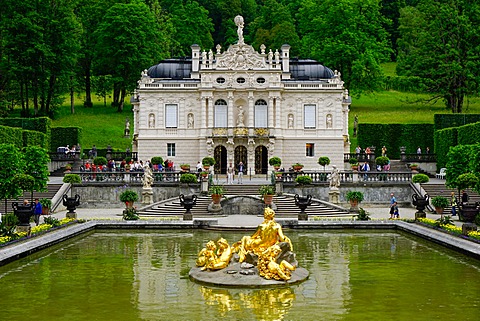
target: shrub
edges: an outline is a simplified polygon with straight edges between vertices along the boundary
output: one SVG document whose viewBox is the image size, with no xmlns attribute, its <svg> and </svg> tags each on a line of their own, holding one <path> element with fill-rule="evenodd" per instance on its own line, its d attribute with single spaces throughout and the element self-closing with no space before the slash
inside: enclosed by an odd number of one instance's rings
<svg viewBox="0 0 480 321">
<path fill-rule="evenodd" d="M 324 167 L 330 164 L 330 159 L 326 156 L 321 156 L 323 157 L 319 157 L 318 162 L 318 164 Z"/>
<path fill-rule="evenodd" d="M 390 159 L 388 157 L 384 156 L 380 156 L 375 159 L 376 166 L 377 165 L 384 166 L 388 164 L 390 161 Z"/>
<path fill-rule="evenodd" d="M 258 191 L 260 195 L 274 195 L 275 193 L 275 187 L 272 185 L 264 185 L 260 187 Z"/>
<path fill-rule="evenodd" d="M 78 184 L 82 183 L 81 182 L 81 180 L 80 175 L 76 174 L 65 174 L 64 178 L 63 179 L 63 183 Z"/>
<path fill-rule="evenodd" d="M 280 166 L 282 162 L 280 158 L 276 156 L 269 158 L 269 165 L 274 166 Z"/>
<path fill-rule="evenodd" d="M 44 223 L 47 224 L 51 225 L 53 227 L 57 227 L 61 225 L 59 220 L 56 218 L 52 216 L 44 216 Z"/>
<path fill-rule="evenodd" d="M 51 208 L 52 204 L 52 201 L 50 199 L 46 198 L 41 198 L 40 200 L 39 198 L 39 203 L 41 204 L 43 208 Z"/>
<path fill-rule="evenodd" d="M 180 178 L 180 182 L 183 183 L 189 184 L 190 183 L 197 183 L 197 178 L 195 174 L 187 173 L 183 174 L 182 174 Z"/>
<path fill-rule="evenodd" d="M 307 185 L 312 184 L 312 178 L 310 176 L 304 175 L 299 175 L 301 176 L 296 176 L 298 177 L 294 180 L 300 185 Z"/>
<path fill-rule="evenodd" d="M 155 156 L 151 158 L 151 162 L 153 165 L 157 165 L 162 164 L 163 166 L 164 161 L 162 157 L 160 156 Z"/>
<path fill-rule="evenodd" d="M 99 157 L 96 157 L 93 161 L 94 164 L 98 166 L 99 165 L 106 165 L 108 161 L 107 160 L 106 158 L 102 156 L 97 156 Z"/>
<path fill-rule="evenodd" d="M 352 156 L 349 160 L 349 163 L 352 165 L 358 165 L 358 159 L 353 157 Z"/>
<path fill-rule="evenodd" d="M 139 218 L 139 217 L 135 209 L 133 208 L 128 208 L 123 211 L 123 213 L 122 218 L 125 220 L 138 220 Z"/>
<path fill-rule="evenodd" d="M 130 189 L 126 189 L 120 194 L 119 198 L 121 202 L 134 202 L 138 200 L 138 195 L 135 191 Z"/>
<path fill-rule="evenodd" d="M 212 166 L 216 164 L 216 162 L 214 158 L 209 156 L 207 156 L 202 159 L 202 165 L 205 166 Z"/>
<path fill-rule="evenodd" d="M 363 193 L 359 191 L 348 191 L 345 196 L 348 202 L 349 201 L 355 201 L 359 202 L 363 201 L 364 197 Z"/>
<path fill-rule="evenodd" d="M 369 220 L 371 219 L 369 215 L 363 208 L 359 208 L 359 212 L 357 216 L 356 216 L 358 220 L 365 221 Z"/>
<path fill-rule="evenodd" d="M 440 196 L 434 196 L 436 197 L 432 198 L 431 203 L 434 207 L 439 208 L 445 208 L 449 205 L 449 201 L 446 197 Z"/>
<path fill-rule="evenodd" d="M 429 181 L 429 177 L 427 175 L 423 174 L 417 174 L 412 177 L 412 182 L 414 183 L 418 183 L 422 184 L 423 183 L 427 183 Z"/>
<path fill-rule="evenodd" d="M 224 187 L 220 185 L 218 185 L 212 184 L 209 189 L 209 194 L 212 195 L 223 195 L 224 193 Z"/>
<path fill-rule="evenodd" d="M 456 182 L 458 189 L 475 188 L 479 181 L 478 177 L 475 174 L 471 173 L 466 173 L 459 175 L 456 180 Z"/>
</svg>

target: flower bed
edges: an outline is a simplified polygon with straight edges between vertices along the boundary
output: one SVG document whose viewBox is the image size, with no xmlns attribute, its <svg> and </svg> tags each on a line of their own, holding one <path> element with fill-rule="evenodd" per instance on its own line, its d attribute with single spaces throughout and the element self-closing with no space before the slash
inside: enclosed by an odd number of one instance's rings
<svg viewBox="0 0 480 321">
<path fill-rule="evenodd" d="M 418 220 L 421 225 L 424 226 L 435 229 L 439 231 L 463 238 L 464 239 L 472 241 L 480 244 L 480 231 L 473 231 L 468 233 L 468 237 L 462 234 L 462 228 L 454 225 L 449 224 L 447 225 L 439 224 L 439 222 L 435 220 L 426 218 L 419 218 Z"/>
<path fill-rule="evenodd" d="M 4 236 L 0 237 L 0 247 L 2 247 L 14 243 L 28 239 L 35 236 L 41 235 L 54 230 L 76 223 L 81 221 L 74 219 L 64 218 L 59 221 L 60 226 L 54 226 L 50 224 L 42 224 L 35 226 L 31 228 L 31 234 L 29 235 L 25 232 L 20 232 L 14 233 L 17 235 L 11 236 Z"/>
</svg>

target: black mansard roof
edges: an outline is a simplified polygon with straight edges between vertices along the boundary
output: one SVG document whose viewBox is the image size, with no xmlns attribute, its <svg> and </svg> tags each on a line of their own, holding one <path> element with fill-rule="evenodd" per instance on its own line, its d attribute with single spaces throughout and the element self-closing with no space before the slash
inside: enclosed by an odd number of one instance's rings
<svg viewBox="0 0 480 321">
<path fill-rule="evenodd" d="M 148 70 L 148 75 L 153 78 L 157 78 L 182 80 L 191 78 L 192 62 L 191 58 L 187 57 L 182 58 L 167 59 L 160 61 L 157 65 L 151 66 Z M 332 70 L 316 61 L 311 59 L 301 59 L 295 58 L 290 60 L 290 71 L 292 80 L 301 80 L 310 81 L 333 78 L 334 74 Z"/>
</svg>

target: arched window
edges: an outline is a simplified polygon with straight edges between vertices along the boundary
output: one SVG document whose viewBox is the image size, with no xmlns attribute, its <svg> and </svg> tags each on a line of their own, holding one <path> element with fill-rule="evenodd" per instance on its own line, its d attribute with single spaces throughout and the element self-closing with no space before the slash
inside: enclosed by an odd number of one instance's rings
<svg viewBox="0 0 480 321">
<path fill-rule="evenodd" d="M 227 114 L 228 108 L 227 103 L 224 99 L 220 99 L 215 102 L 214 119 L 214 127 L 227 127 Z"/>
<path fill-rule="evenodd" d="M 268 127 L 268 106 L 266 101 L 262 99 L 260 99 L 255 102 L 255 127 L 258 128 L 264 128 Z"/>
</svg>

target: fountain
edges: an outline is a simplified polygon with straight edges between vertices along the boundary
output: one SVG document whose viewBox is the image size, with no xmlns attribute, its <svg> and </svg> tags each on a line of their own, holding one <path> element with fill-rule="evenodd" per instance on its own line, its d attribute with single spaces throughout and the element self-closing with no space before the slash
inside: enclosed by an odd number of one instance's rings
<svg viewBox="0 0 480 321">
<path fill-rule="evenodd" d="M 192 268 L 189 274 L 191 279 L 205 284 L 237 287 L 270 286 L 300 283 L 307 279 L 309 274 L 307 270 L 298 266 L 291 240 L 283 234 L 282 227 L 274 221 L 275 212 L 267 206 L 264 210 L 264 220 L 257 228 L 256 232 L 251 236 L 243 236 L 241 240 L 230 246 L 224 238 L 220 238 L 217 242 L 209 241 L 204 249 L 199 252 L 196 267 Z"/>
</svg>

